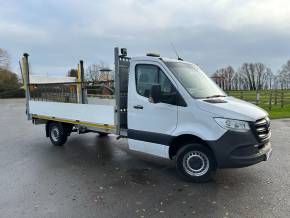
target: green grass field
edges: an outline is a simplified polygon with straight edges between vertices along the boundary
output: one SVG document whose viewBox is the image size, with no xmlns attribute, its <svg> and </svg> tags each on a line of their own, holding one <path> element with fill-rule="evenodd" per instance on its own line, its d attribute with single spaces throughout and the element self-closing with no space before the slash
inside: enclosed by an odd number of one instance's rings
<svg viewBox="0 0 290 218">
<path fill-rule="evenodd" d="M 270 91 L 268 90 L 261 90 L 260 93 L 260 100 L 258 104 L 256 104 L 260 107 L 261 107 L 267 111 L 272 119 L 285 118 L 290 118 L 290 90 L 273 90 L 271 91 L 272 95 L 271 108 L 269 107 L 270 97 Z M 228 95 L 248 101 L 252 103 L 256 103 L 256 91 L 252 91 L 246 90 L 244 91 L 225 91 L 229 94 Z"/>
</svg>

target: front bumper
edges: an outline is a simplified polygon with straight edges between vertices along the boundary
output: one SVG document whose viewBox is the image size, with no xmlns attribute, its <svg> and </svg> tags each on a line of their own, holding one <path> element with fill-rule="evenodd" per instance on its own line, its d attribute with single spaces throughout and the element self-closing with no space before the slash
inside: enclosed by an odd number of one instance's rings
<svg viewBox="0 0 290 218">
<path fill-rule="evenodd" d="M 251 131 L 245 133 L 243 132 L 239 132 L 227 131 L 221 138 L 215 141 L 207 141 L 214 153 L 216 158 L 217 164 L 219 168 L 229 168 L 244 167 L 252 165 L 268 159 L 269 155 L 272 151 L 271 144 L 268 139 L 264 141 L 259 142 L 253 132 Z"/>
</svg>

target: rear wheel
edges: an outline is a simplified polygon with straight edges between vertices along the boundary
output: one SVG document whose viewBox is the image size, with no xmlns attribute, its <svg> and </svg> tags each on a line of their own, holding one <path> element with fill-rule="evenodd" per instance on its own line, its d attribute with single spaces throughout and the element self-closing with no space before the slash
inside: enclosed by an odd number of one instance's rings
<svg viewBox="0 0 290 218">
<path fill-rule="evenodd" d="M 49 128 L 49 136 L 52 143 L 57 146 L 62 146 L 67 140 L 68 135 L 67 134 L 65 130 L 65 129 L 61 123 L 50 123 Z"/>
<path fill-rule="evenodd" d="M 216 170 L 216 162 L 213 154 L 210 149 L 201 144 L 187 144 L 181 148 L 177 153 L 176 165 L 178 173 L 185 179 L 192 182 L 206 182 L 210 180 L 213 176 Z"/>
<path fill-rule="evenodd" d="M 108 133 L 102 132 L 98 132 L 99 136 L 100 137 L 104 137 L 108 135 Z"/>
</svg>

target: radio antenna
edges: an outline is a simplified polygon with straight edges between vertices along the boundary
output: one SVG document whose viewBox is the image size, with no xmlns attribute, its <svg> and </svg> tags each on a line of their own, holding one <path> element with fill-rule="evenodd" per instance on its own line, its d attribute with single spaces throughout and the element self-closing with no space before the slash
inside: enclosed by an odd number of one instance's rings
<svg viewBox="0 0 290 218">
<path fill-rule="evenodd" d="M 173 50 L 174 50 L 175 53 L 177 57 L 177 59 L 183 61 L 183 60 L 179 55 L 176 48 L 172 42 L 170 42 Z"/>
</svg>

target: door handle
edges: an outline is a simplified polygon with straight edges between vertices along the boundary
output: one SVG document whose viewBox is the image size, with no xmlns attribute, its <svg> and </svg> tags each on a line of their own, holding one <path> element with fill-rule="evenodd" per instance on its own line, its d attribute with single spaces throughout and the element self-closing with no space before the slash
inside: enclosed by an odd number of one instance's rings
<svg viewBox="0 0 290 218">
<path fill-rule="evenodd" d="M 141 105 L 137 105 L 133 106 L 135 109 L 143 109 L 143 106 Z"/>
</svg>

